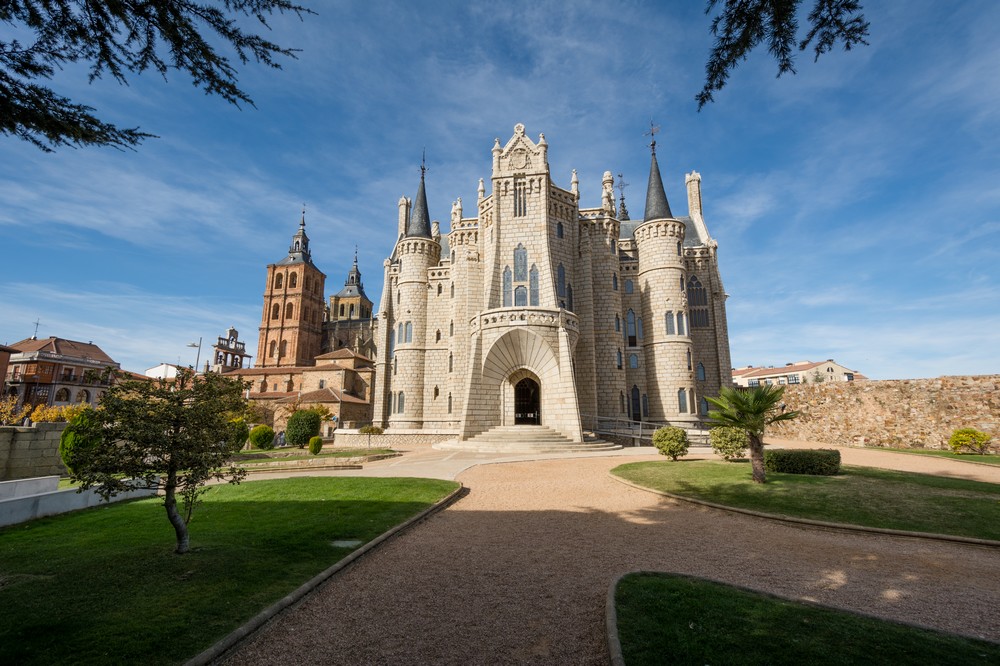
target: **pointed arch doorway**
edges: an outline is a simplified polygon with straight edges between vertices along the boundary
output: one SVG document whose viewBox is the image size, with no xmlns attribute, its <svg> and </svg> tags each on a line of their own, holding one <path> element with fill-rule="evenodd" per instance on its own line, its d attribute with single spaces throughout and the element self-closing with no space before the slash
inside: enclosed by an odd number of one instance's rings
<svg viewBox="0 0 1000 666">
<path fill-rule="evenodd" d="M 530 377 L 524 377 L 515 384 L 514 389 L 515 425 L 540 425 L 540 388 L 538 382 Z"/>
</svg>

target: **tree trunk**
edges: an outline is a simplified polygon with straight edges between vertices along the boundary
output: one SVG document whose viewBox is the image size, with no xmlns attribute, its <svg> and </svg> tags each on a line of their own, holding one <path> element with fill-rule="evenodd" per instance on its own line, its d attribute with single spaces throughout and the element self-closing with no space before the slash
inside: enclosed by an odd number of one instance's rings
<svg viewBox="0 0 1000 666">
<path fill-rule="evenodd" d="M 174 526 L 177 543 L 175 554 L 184 554 L 188 552 L 189 548 L 189 538 L 187 526 L 183 518 L 177 510 L 176 491 L 176 473 L 173 469 L 167 472 L 167 478 L 165 486 L 165 498 L 164 502 L 169 521 Z"/>
<path fill-rule="evenodd" d="M 754 483 L 766 483 L 766 476 L 764 464 L 764 445 L 761 437 L 751 433 L 749 437 L 750 456 L 752 468 L 752 479 Z"/>
</svg>

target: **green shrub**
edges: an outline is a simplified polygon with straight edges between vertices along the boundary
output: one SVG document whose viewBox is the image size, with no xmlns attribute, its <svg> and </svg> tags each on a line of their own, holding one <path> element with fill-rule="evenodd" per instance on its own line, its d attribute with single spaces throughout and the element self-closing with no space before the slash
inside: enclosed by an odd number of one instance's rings
<svg viewBox="0 0 1000 666">
<path fill-rule="evenodd" d="M 287 424 L 285 434 L 287 443 L 302 448 L 306 445 L 311 438 L 319 434 L 321 426 L 321 417 L 319 413 L 313 410 L 298 410 L 291 415 Z"/>
<path fill-rule="evenodd" d="M 841 456 L 839 451 L 831 449 L 774 449 L 764 451 L 764 465 L 767 472 L 813 475 L 837 475 L 840 471 Z"/>
<path fill-rule="evenodd" d="M 243 418 L 235 418 L 230 421 L 228 426 L 229 430 L 228 434 L 227 443 L 230 449 L 234 452 L 241 450 L 247 441 L 250 431 L 249 426 Z"/>
<path fill-rule="evenodd" d="M 991 440 L 991 436 L 987 433 L 971 428 L 962 428 L 953 432 L 948 443 L 953 452 L 957 453 L 970 452 L 982 455 L 989 453 Z"/>
<path fill-rule="evenodd" d="M 745 458 L 747 449 L 749 445 L 749 437 L 745 431 L 736 427 L 724 426 L 719 426 L 711 429 L 709 435 L 710 443 L 714 452 L 727 461 L 731 461 Z"/>
<path fill-rule="evenodd" d="M 377 426 L 371 425 L 367 425 L 359 429 L 359 434 L 371 434 L 378 435 L 383 434 L 384 430 Z"/>
<path fill-rule="evenodd" d="M 275 434 L 273 428 L 264 424 L 255 426 L 250 432 L 249 438 L 253 447 L 258 449 L 265 450 L 273 449 L 274 445 L 274 438 Z"/>
<path fill-rule="evenodd" d="M 661 454 L 668 456 L 675 461 L 680 457 L 686 455 L 688 451 L 688 441 L 686 431 L 680 427 L 668 426 L 656 430 L 653 435 L 653 444 L 659 449 Z"/>
<path fill-rule="evenodd" d="M 73 474 L 77 456 L 82 451 L 88 448 L 92 448 L 100 443 L 101 436 L 95 410 L 89 408 L 78 412 L 72 417 L 60 437 L 59 451 L 62 461 L 69 472 Z"/>
<path fill-rule="evenodd" d="M 308 449 L 311 455 L 318 455 L 323 447 L 323 438 L 319 436 L 315 436 L 310 439 L 308 445 Z"/>
</svg>

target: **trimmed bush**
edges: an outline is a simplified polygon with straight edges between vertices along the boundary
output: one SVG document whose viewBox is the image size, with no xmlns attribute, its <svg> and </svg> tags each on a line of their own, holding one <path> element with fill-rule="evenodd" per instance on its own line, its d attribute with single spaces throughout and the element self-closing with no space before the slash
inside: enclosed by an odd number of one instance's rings
<svg viewBox="0 0 1000 666">
<path fill-rule="evenodd" d="M 764 451 L 764 465 L 767 472 L 813 475 L 837 475 L 840 471 L 841 456 L 839 451 L 831 449 L 774 449 Z"/>
<path fill-rule="evenodd" d="M 308 443 L 311 438 L 319 434 L 321 426 L 321 418 L 320 414 L 313 410 L 298 410 L 291 415 L 287 424 L 285 434 L 287 443 L 302 448 Z"/>
<path fill-rule="evenodd" d="M 100 443 L 101 435 L 95 417 L 95 411 L 89 408 L 78 412 L 72 417 L 60 436 L 59 453 L 63 462 L 70 474 L 74 474 L 75 455 L 83 449 L 92 448 Z"/>
<path fill-rule="evenodd" d="M 736 427 L 724 426 L 719 426 L 711 429 L 709 435 L 711 447 L 715 453 L 727 461 L 732 461 L 745 458 L 747 449 L 749 445 L 749 438 L 746 432 Z"/>
<path fill-rule="evenodd" d="M 248 425 L 243 418 L 234 418 L 229 423 L 229 431 L 227 439 L 227 444 L 233 452 L 237 452 L 241 450 L 247 441 L 250 430 Z"/>
<path fill-rule="evenodd" d="M 953 452 L 958 453 L 962 453 L 969 452 L 982 455 L 989 453 L 991 440 L 991 436 L 987 433 L 971 428 L 962 428 L 953 432 L 948 443 Z"/>
<path fill-rule="evenodd" d="M 668 456 L 674 461 L 688 453 L 688 441 L 686 431 L 680 427 L 668 426 L 656 430 L 652 438 L 654 446 L 659 450 L 661 454 Z"/>
<path fill-rule="evenodd" d="M 269 426 L 261 424 L 256 426 L 250 431 L 249 437 L 252 447 L 263 450 L 271 450 L 274 446 L 274 438 L 275 434 L 273 429 Z"/>
<path fill-rule="evenodd" d="M 368 425 L 359 429 L 359 434 L 368 434 L 379 435 L 384 433 L 383 429 L 377 426 L 372 425 Z"/>
<path fill-rule="evenodd" d="M 323 438 L 319 436 L 315 436 L 310 439 L 308 445 L 308 449 L 311 455 L 317 455 L 320 453 L 323 446 Z"/>
</svg>

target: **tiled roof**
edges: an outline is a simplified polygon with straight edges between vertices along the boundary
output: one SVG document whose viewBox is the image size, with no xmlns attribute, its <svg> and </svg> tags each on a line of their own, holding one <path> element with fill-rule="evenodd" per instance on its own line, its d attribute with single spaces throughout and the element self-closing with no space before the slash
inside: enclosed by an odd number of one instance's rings
<svg viewBox="0 0 1000 666">
<path fill-rule="evenodd" d="M 26 353 L 37 352 L 47 352 L 75 358 L 86 359 L 116 365 L 115 361 L 96 345 L 91 342 L 82 342 L 59 338 L 54 336 L 43 339 L 27 339 L 10 345 L 18 352 Z"/>
<path fill-rule="evenodd" d="M 363 404 L 368 404 L 365 400 L 359 398 L 342 392 L 332 388 L 323 388 L 298 395 L 292 394 L 291 396 L 278 401 L 282 403 L 292 403 L 297 401 L 306 403 L 319 402 L 317 403 L 332 402 Z"/>
</svg>

